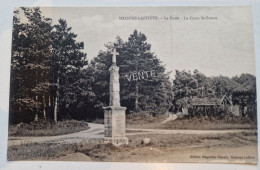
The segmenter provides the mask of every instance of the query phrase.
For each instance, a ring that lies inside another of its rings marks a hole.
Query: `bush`
[[[135,113],[128,114],[126,117],[126,119],[129,119],[133,121],[147,121],[152,122],[157,120],[155,117],[150,114],[146,112],[133,112]]]

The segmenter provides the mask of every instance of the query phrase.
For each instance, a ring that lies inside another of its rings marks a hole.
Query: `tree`
[[[20,23],[20,21],[16,15],[19,14],[19,10],[15,11],[14,19],[13,36],[12,48],[11,81],[11,91],[10,95],[11,101],[10,105],[11,107],[11,115],[20,114],[28,113],[29,121],[33,116],[37,119],[39,113],[44,113],[44,110],[42,110],[43,101],[42,100],[42,93],[46,93],[48,90],[48,78],[50,57],[51,39],[50,33],[52,29],[51,23],[51,19],[42,17],[41,12],[39,8],[22,8],[21,12],[23,12],[28,22],[24,23]],[[21,117],[25,117],[22,114]],[[20,120],[12,120],[14,121],[18,121]],[[12,116],[9,117],[13,119]]]
[[[176,100],[186,97],[194,97],[194,96],[202,98],[203,97],[221,97],[225,95],[230,96],[231,96],[233,90],[238,86],[238,82],[234,81],[234,80],[224,76],[207,77],[196,69],[196,71],[195,69],[192,75],[190,71],[186,72],[187,71],[180,71],[176,70],[176,73],[175,78],[173,82],[173,88]]]
[[[184,71],[180,71],[176,70],[176,73],[175,78],[173,82],[173,92],[175,97],[173,98],[176,100],[186,97],[197,96],[198,94],[198,88],[199,84],[197,79],[189,72]]]
[[[12,51],[11,79],[10,108],[10,121],[16,123],[23,121],[30,122],[34,119],[42,118],[53,119],[56,123],[58,119],[58,112],[60,109],[64,115],[60,115],[59,120],[66,116],[70,116],[67,110],[69,109],[73,110],[77,97],[75,92],[80,91],[78,86],[81,76],[80,71],[86,63],[86,54],[81,51],[85,45],[81,42],[78,42],[74,39],[78,36],[71,32],[71,28],[66,26],[67,24],[65,20],[60,19],[58,24],[53,26],[50,18],[45,18],[41,13],[40,8],[22,8],[19,10],[15,11],[14,20]],[[26,21],[20,23],[19,16],[18,18],[19,12],[23,13]]]
[[[99,107],[100,112],[98,112],[101,118],[103,112],[102,110],[102,106],[108,105],[109,99],[109,68],[111,65],[112,51],[116,48],[120,55],[117,58],[117,66],[119,66],[120,82],[120,91],[121,105],[127,107],[127,113],[132,111],[139,112],[145,112],[153,114],[158,114],[166,112],[169,108],[171,104],[172,97],[171,84],[169,80],[169,73],[165,73],[165,69],[161,62],[151,51],[151,45],[147,43],[147,39],[144,34],[136,30],[129,36],[128,41],[124,42],[120,37],[117,37],[115,42],[106,44],[107,51],[100,51],[97,57],[94,58],[88,68],[92,70],[89,77],[93,77],[93,91],[96,97],[96,103]],[[145,74],[153,74],[153,76],[145,77]]]
[[[71,32],[71,27],[68,27],[66,20],[60,19],[58,24],[54,25],[54,29],[52,32],[52,50],[51,71],[52,75],[51,76],[51,80],[54,85],[52,89],[53,97],[52,101],[54,106],[54,122],[57,122],[58,118],[58,107],[62,108],[64,115],[66,110],[65,108],[69,108],[76,100],[75,88],[77,88],[77,84],[79,80],[80,76],[80,69],[87,64],[86,59],[86,54],[80,51],[84,48],[83,42],[78,43],[75,39],[77,36],[75,33]]]
[[[199,70],[194,70],[193,75],[189,72],[176,70],[175,80],[173,82],[173,86],[174,98],[173,105],[175,108],[171,110],[176,111],[181,108],[185,107],[189,107],[190,111],[194,113],[196,112],[201,112],[201,110],[197,110],[194,108],[190,107],[190,101],[195,98],[201,100],[209,100],[212,98],[221,98],[225,95],[232,100],[232,104],[240,106],[242,112],[242,116],[248,115],[252,119],[256,119],[256,81],[255,76],[248,74],[243,74],[230,78],[222,75],[213,77],[207,77],[203,74],[198,71]],[[224,111],[220,109],[216,109],[218,110],[213,110],[214,116],[217,111],[219,113]]]
[[[232,92],[232,100],[233,104],[237,104],[240,105],[241,109],[242,113],[241,111],[242,116],[248,116],[252,119],[256,120],[257,112],[257,106],[256,87],[256,77],[252,75],[248,74],[241,74],[238,78],[238,76],[233,77],[232,80],[238,84],[234,89]],[[247,107],[247,111],[245,111],[245,107]]]
[[[140,32],[138,34],[137,30],[134,30],[133,34],[131,34],[127,42],[123,45],[126,47],[119,49],[121,58],[119,65],[122,65],[120,73],[124,76],[129,76],[129,72],[138,73],[142,71],[149,71],[153,70],[156,76],[143,80],[135,80],[130,81],[125,77],[121,77],[121,86],[124,87],[121,92],[122,94],[122,104],[125,104],[131,110],[138,111],[142,110],[146,110],[149,112],[165,112],[167,109],[162,106],[165,105],[169,105],[168,101],[172,96],[166,91],[171,89],[169,86],[169,74],[165,73],[165,69],[161,62],[151,51],[151,45],[146,42],[147,38],[144,34]],[[157,110],[151,111],[154,109],[155,105],[160,106],[162,111]],[[160,95],[154,95],[159,94],[165,96],[164,101]],[[131,78],[134,79],[134,77]],[[148,104],[151,103],[151,105]]]
[[[196,68],[193,73],[194,73],[193,76],[197,81],[198,82],[198,86],[197,90],[198,92],[197,96],[200,97],[212,97],[216,94],[213,93],[215,93],[213,87],[212,79],[208,77],[206,77],[203,73],[199,72]]]
[[[228,77],[220,75],[221,76],[212,77],[212,81],[214,90],[215,92],[215,96],[220,97],[222,97],[224,95],[231,96],[232,92],[237,85],[238,84],[233,81]]]

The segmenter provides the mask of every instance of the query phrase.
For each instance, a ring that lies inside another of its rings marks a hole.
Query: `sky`
[[[85,8],[81,7],[67,8],[62,7],[58,8],[41,8],[44,16],[52,18],[55,24],[61,18],[67,20],[68,26],[72,26],[72,31],[78,35],[77,40],[84,42],[85,48],[84,50],[87,54],[87,58],[90,59],[97,55],[100,50],[106,50],[104,44],[115,41],[117,35],[125,41],[135,29],[143,33],[147,36],[147,42],[152,46],[151,50],[162,62],[165,66],[167,71],[173,71],[170,78],[174,78],[174,74],[175,70],[192,70],[197,69],[204,74],[208,76],[215,76],[222,75],[230,77],[244,73],[249,73],[255,75],[255,66],[252,16],[251,7],[242,7],[153,7],[147,8],[142,7],[126,8],[97,8],[93,7]],[[139,18],[146,16],[156,16],[160,20],[120,20],[119,17],[134,17]],[[175,18],[179,16],[179,20],[164,20],[164,16],[170,19],[170,15]],[[201,20],[202,15],[204,17],[213,17],[218,19],[213,19]],[[183,19],[188,17],[188,21]],[[196,21],[195,18],[201,18]]]

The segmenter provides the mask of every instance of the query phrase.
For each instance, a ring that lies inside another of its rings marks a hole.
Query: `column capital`
[[[109,69],[110,72],[114,71],[112,72],[117,71],[118,72],[119,71],[119,67],[115,66],[111,66]]]

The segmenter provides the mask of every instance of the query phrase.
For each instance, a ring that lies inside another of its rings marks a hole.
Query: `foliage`
[[[101,107],[108,105],[109,99],[109,68],[111,65],[112,52],[115,47],[120,54],[117,58],[117,66],[119,66],[120,82],[120,89],[121,105],[127,107],[127,114],[133,111],[137,112],[144,111],[154,114],[159,114],[167,111],[171,104],[172,96],[171,85],[168,73],[165,73],[165,68],[157,57],[150,51],[151,45],[146,42],[147,38],[144,34],[136,30],[129,36],[128,41],[124,42],[120,37],[116,37],[116,42],[106,44],[107,50],[105,51],[100,51],[97,57],[95,57],[87,69],[89,73],[93,73],[88,77],[92,77],[92,84],[91,86],[95,95],[96,100],[95,105],[101,116]],[[154,70],[156,77],[130,81],[126,78],[132,73],[136,73],[140,71],[149,71]]]
[[[242,116],[246,116],[246,115],[252,119],[256,119],[256,79],[254,75],[248,74],[242,74],[239,76],[235,76],[231,78],[223,76],[208,77],[196,70],[195,69],[192,75],[190,71],[180,71],[176,70],[176,74],[173,82],[174,102],[173,100],[174,106],[172,110],[176,112],[184,107],[188,108],[190,114],[194,116],[207,115],[221,117],[230,113],[227,109],[215,108],[209,108],[205,109],[195,108],[192,105],[192,100],[198,99],[202,100],[204,99],[208,101],[219,98],[220,99],[225,95],[231,100],[233,105],[240,105],[241,109],[244,110],[244,107],[247,106],[247,113],[242,112]]]
[[[60,19],[58,24],[54,25],[54,30],[52,33],[52,45],[53,49],[52,54],[51,71],[52,75],[52,82],[57,86],[52,89],[55,97],[52,101],[59,99],[57,102],[60,114],[58,115],[62,118],[58,118],[60,119],[66,117],[70,117],[70,111],[72,111],[75,104],[77,100],[77,93],[79,89],[78,87],[80,80],[80,70],[87,64],[86,60],[86,54],[80,51],[84,48],[83,42],[78,43],[75,39],[77,35],[71,32],[71,27],[68,27],[66,21],[62,19]],[[54,105],[56,104],[54,101]]]
[[[78,43],[75,39],[77,35],[71,32],[71,28],[67,26],[66,20],[60,19],[57,25],[52,25],[52,19],[43,17],[40,8],[22,8],[14,12],[12,50],[11,75],[10,110],[10,123],[26,122],[30,122],[39,118],[47,118],[56,122],[58,112],[66,114],[65,110],[71,106],[75,101],[75,97],[72,93],[79,81],[80,70],[86,63],[85,56],[87,55],[82,52],[83,46],[82,42]],[[21,22],[19,17],[23,14],[26,21]],[[60,113],[58,119],[62,119],[63,116]]]
[[[109,68],[112,63],[112,52],[115,48],[120,54],[117,58],[117,66],[119,67],[120,81],[120,91],[121,105],[127,108],[127,113],[132,113],[146,115],[161,115],[169,110],[177,112],[181,107],[191,107],[191,98],[216,98],[225,95],[231,99],[234,104],[240,105],[243,110],[247,110],[247,115],[252,119],[256,119],[256,83],[255,76],[248,74],[243,74],[231,78],[223,76],[208,77],[197,70],[193,72],[176,70],[175,79],[170,83],[169,72],[167,73],[163,64],[159,59],[151,50],[151,46],[147,41],[147,37],[142,33],[134,30],[125,43],[118,35],[115,42],[105,44],[106,50],[100,51],[96,57],[89,63],[87,63],[86,54],[82,51],[84,47],[83,42],[76,42],[77,36],[68,25],[65,19],[60,19],[57,24],[53,24],[51,19],[43,16],[39,8],[22,8],[14,12],[13,26],[11,67],[10,112],[10,123],[29,122],[40,119],[46,119],[49,123],[64,119],[91,120],[103,118],[103,111],[102,107],[107,106],[109,102]],[[221,116],[223,111],[208,111]],[[151,75],[144,78],[145,71],[150,71]],[[128,78],[133,74],[137,75],[138,79]],[[196,110],[193,110],[194,116],[202,113],[195,114]]]
[[[21,23],[19,19],[15,15],[13,25],[14,25],[13,30],[12,56],[11,73],[11,78],[10,109],[11,113],[10,118],[12,119],[14,115],[22,111],[28,114],[29,121],[32,120],[36,112],[40,112],[42,108],[43,102],[41,98],[40,93],[48,93],[49,79],[50,68],[49,66],[50,62],[51,38],[50,33],[52,29],[51,23],[51,19],[42,17],[39,8],[30,9],[26,8],[21,8],[24,14],[28,21],[27,23]],[[15,11],[15,14],[19,14],[20,11]]]

